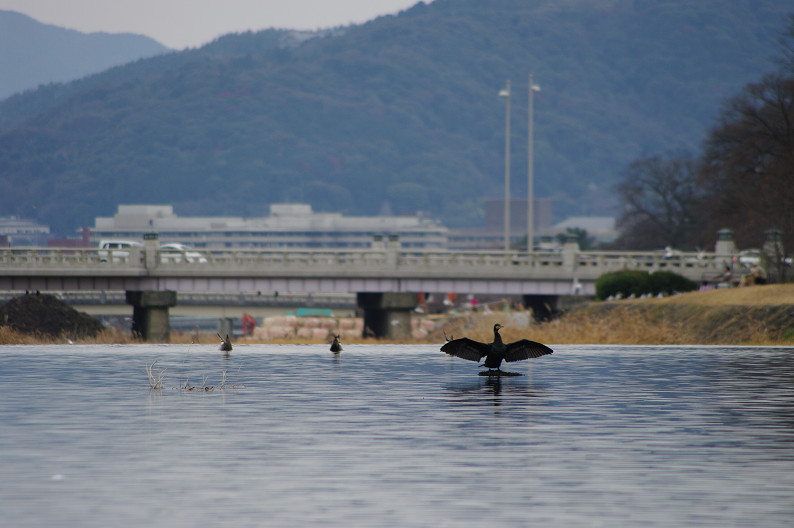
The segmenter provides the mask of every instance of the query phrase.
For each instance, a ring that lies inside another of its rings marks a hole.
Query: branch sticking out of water
[[[150,389],[155,390],[161,390],[164,386],[164,374],[167,369],[163,369],[158,372],[152,372],[157,362],[156,359],[151,365],[147,365],[146,371],[148,376],[149,381]]]
[[[219,385],[208,385],[209,375],[204,375],[201,385],[191,385],[188,377],[179,387],[179,390],[193,392],[212,392],[217,389],[222,391],[230,388],[232,389],[245,388],[244,384],[238,382],[230,383],[228,376],[227,371],[223,370],[221,374],[221,381]],[[149,381],[150,390],[161,390],[165,388],[164,383],[166,369],[156,371],[154,367],[158,361],[156,360],[151,364],[146,366],[146,370]]]

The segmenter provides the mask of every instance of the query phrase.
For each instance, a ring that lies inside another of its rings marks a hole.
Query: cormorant
[[[224,340],[218,333],[218,336],[221,340],[220,350],[225,353],[228,357],[230,351],[232,350],[232,345],[228,334],[226,334],[226,339]]]
[[[494,341],[490,343],[483,343],[467,338],[454,339],[441,346],[441,351],[450,355],[477,362],[485,358],[484,366],[488,368],[489,372],[500,372],[499,367],[503,361],[512,362],[534,358],[553,353],[552,349],[543,344],[525,339],[506,344],[502,340],[498,330],[504,327],[497,323],[494,327]]]
[[[335,335],[332,343],[330,349],[332,352],[337,353],[341,352],[343,350],[340,341],[340,337],[339,335]]]

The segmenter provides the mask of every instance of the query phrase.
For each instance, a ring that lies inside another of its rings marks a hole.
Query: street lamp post
[[[533,76],[530,72],[529,77],[529,87],[528,134],[528,182],[527,227],[527,250],[530,255],[533,251],[533,241],[534,235],[533,224],[534,220],[533,193],[533,93],[540,90],[540,86],[533,84]]]
[[[506,98],[505,139],[505,191],[504,214],[504,247],[506,254],[510,249],[510,94],[511,96],[510,80],[507,80],[505,89],[499,92],[499,96],[503,96]]]

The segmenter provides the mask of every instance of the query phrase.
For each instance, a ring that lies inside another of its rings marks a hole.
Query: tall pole
[[[539,86],[534,85],[533,80],[533,76],[530,72],[529,77],[529,85],[528,96],[529,100],[528,121],[528,193],[527,216],[527,250],[530,255],[533,251],[534,225],[533,180],[533,92],[541,90]]]
[[[505,140],[505,192],[504,215],[504,247],[506,254],[510,249],[510,95],[510,80],[506,81],[506,89],[499,93],[506,97]]]

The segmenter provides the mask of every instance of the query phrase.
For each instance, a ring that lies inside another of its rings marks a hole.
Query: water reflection
[[[479,377],[470,381],[451,383],[445,386],[445,390],[458,400],[471,401],[484,401],[492,403],[496,407],[501,406],[504,401],[520,404],[530,404],[529,399],[541,397],[541,390],[532,387],[529,381],[525,380],[519,381],[514,378],[490,377]]]
[[[520,367],[524,377],[481,378],[468,362],[452,362],[434,346],[348,346],[336,357],[324,346],[237,346],[228,361],[219,356],[216,346],[137,346],[117,347],[0,347],[0,372],[4,372],[0,436],[0,511],[4,526],[218,526],[483,526],[544,526],[567,527],[594,526],[788,526],[794,515],[794,412],[794,353],[791,349],[630,347],[555,347],[555,355]],[[156,360],[165,373],[164,389],[151,392],[145,368]],[[215,388],[189,392],[187,386]]]

